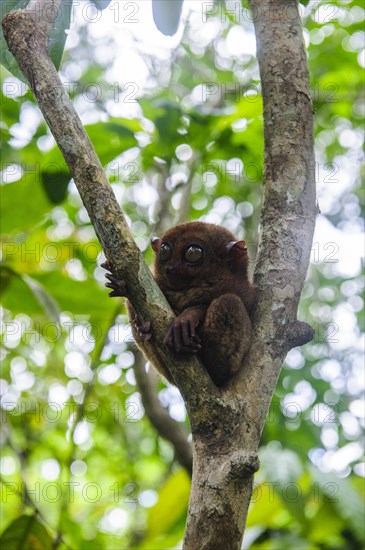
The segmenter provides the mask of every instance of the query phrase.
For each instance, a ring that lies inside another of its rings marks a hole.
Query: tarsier
[[[248,280],[248,255],[245,242],[236,239],[233,234],[223,227],[201,222],[191,222],[174,227],[167,231],[161,239],[156,237],[152,239],[152,246],[156,254],[153,274],[157,283],[166,297],[176,316],[165,335],[164,344],[175,353],[192,353],[198,355],[216,386],[223,386],[240,368],[243,358],[249,347],[251,338],[251,324],[250,315],[256,299],[256,287]],[[175,382],[163,363],[151,341],[150,323],[139,324],[132,306],[127,304],[134,337],[147,358],[154,366],[170,383]],[[108,270],[106,286],[112,289],[110,296],[128,296],[128,290],[125,282],[117,279],[110,263],[106,262],[103,266]]]

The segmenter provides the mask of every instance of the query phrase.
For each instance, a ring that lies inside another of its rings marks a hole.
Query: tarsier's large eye
[[[190,245],[185,252],[184,258],[188,263],[192,263],[193,264],[197,263],[202,259],[203,255],[203,250],[200,246],[196,245]]]
[[[162,243],[159,250],[158,255],[159,260],[163,262],[165,262],[169,260],[172,254],[172,247],[170,244],[166,243]]]

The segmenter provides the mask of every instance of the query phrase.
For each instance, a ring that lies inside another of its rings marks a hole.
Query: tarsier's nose
[[[166,265],[165,268],[166,273],[169,275],[169,274],[173,274],[176,270],[175,266],[173,265]]]

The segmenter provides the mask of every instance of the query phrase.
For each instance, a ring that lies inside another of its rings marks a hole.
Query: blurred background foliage
[[[189,492],[189,477],[175,459],[171,445],[156,434],[144,412],[133,368],[136,356],[123,303],[110,300],[103,285],[102,252],[68,170],[27,87],[2,68],[1,104],[2,171],[1,204],[2,240],[1,282],[2,314],[0,391],[2,400],[1,459],[3,548],[23,538],[25,547],[36,539],[43,548],[178,548],[183,536]],[[320,213],[313,248],[312,261],[300,306],[300,318],[312,324],[317,332],[312,343],[289,352],[280,377],[264,431],[244,547],[259,549],[358,549],[364,543],[362,498],[364,470],[361,439],[364,422],[364,378],[362,372],[363,302],[361,295],[364,285],[360,259],[364,195],[360,190],[364,113],[361,68],[365,66],[363,1],[308,2],[300,5],[309,60],[315,117],[316,175]],[[178,42],[148,48],[141,38],[130,38],[127,24],[119,35],[102,20],[114,4],[110,5],[94,25],[76,9],[60,73],[99,155],[140,248],[151,263],[150,237],[177,223],[195,218],[223,225],[248,241],[253,264],[256,253],[262,193],[263,137],[262,104],[252,25],[245,1],[237,19],[237,2],[218,3],[203,19],[200,2],[187,2]],[[156,381],[158,397],[171,416],[188,427],[184,405],[176,389]],[[117,61],[128,57],[132,47],[131,62],[144,73],[132,79],[121,72]],[[272,250],[271,254],[298,252]]]

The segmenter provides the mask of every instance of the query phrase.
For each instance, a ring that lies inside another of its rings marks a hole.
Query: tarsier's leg
[[[225,294],[214,300],[209,306],[202,329],[203,350],[202,355],[203,363],[215,384],[221,386],[238,371],[241,365],[243,356],[247,351],[249,347],[251,339],[251,322],[246,309],[241,300],[236,295],[230,294]]]

